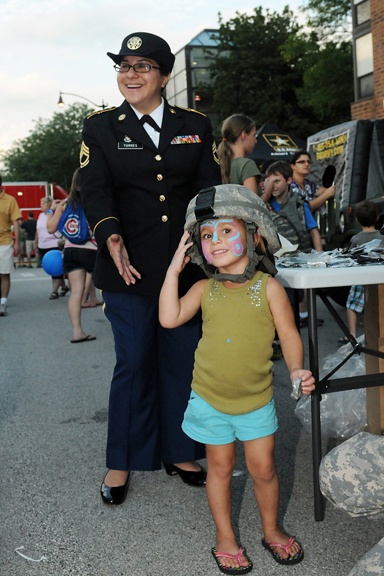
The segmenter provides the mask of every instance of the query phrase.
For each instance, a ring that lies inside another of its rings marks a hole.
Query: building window
[[[373,56],[372,33],[368,33],[363,36],[356,38],[355,45],[356,69],[358,89],[358,98],[365,98],[373,95],[374,91],[373,80]]]
[[[366,22],[370,20],[370,0],[354,0],[355,20],[357,26],[359,26]]]

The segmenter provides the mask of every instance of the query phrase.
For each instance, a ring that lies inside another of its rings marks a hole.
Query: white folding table
[[[319,365],[316,298],[317,290],[323,288],[339,287],[355,285],[373,285],[384,284],[384,264],[371,264],[347,267],[322,267],[316,268],[278,267],[278,273],[276,277],[284,287],[295,289],[308,289],[308,326],[309,366],[316,381],[316,390],[311,394],[312,448],[314,488],[314,506],[315,520],[320,521],[324,519],[324,504],[319,481],[319,468],[322,456],[321,439],[320,402],[322,393],[384,385],[384,373],[368,374],[364,376],[334,379],[329,378],[337,371],[335,369],[320,381],[319,376]],[[351,336],[351,343],[355,345],[349,357],[358,352],[363,352],[384,358],[384,354],[376,350],[370,350],[359,344]],[[340,327],[346,329],[345,325],[324,294],[318,293]]]

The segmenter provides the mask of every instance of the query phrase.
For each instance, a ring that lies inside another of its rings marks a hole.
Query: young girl
[[[274,459],[274,434],[278,428],[273,397],[271,367],[272,341],[277,330],[292,381],[300,379],[303,394],[309,394],[315,387],[311,372],[303,368],[303,345],[295,324],[291,306],[282,286],[270,275],[276,272],[269,255],[277,251],[280,245],[277,233],[265,204],[250,190],[243,186],[226,184],[202,191],[189,204],[184,234],[168,270],[160,296],[160,323],[167,328],[174,328],[188,321],[201,307],[203,316],[203,334],[196,351],[191,396],[184,417],[182,428],[191,438],[206,444],[208,471],[206,487],[209,504],[216,527],[216,543],[211,551],[221,572],[228,574],[246,574],[253,566],[244,549],[238,546],[231,522],[231,479],[235,464],[235,438],[243,442],[247,467],[253,481],[255,495],[260,512],[264,537],[261,542],[278,563],[292,565],[302,561],[304,553],[297,541],[283,532],[278,525],[279,485]],[[210,278],[197,282],[182,298],[178,297],[178,277],[190,260],[200,264]]]
[[[68,275],[71,293],[68,303],[68,312],[72,329],[72,334],[71,343],[78,343],[94,341],[97,337],[86,333],[83,329],[81,319],[81,311],[83,295],[91,291],[90,283],[92,280],[91,274],[95,265],[97,245],[92,235],[89,240],[82,244],[77,244],[73,243],[67,238],[65,239],[64,256],[64,270]],[[70,192],[68,198],[64,200],[54,200],[52,204],[52,209],[47,220],[47,229],[51,234],[57,231],[61,217],[68,203],[72,206],[75,213],[77,206],[81,204],[80,199],[79,168],[73,174]]]
[[[222,141],[218,147],[218,154],[220,161],[221,175],[223,183],[241,184],[246,186],[254,192],[258,194],[258,183],[257,179],[261,175],[254,160],[245,156],[251,153],[256,143],[256,127],[254,121],[247,116],[239,114],[235,114],[224,120],[222,127]]]

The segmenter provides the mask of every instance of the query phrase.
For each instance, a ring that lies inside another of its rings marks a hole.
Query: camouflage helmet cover
[[[265,204],[255,193],[245,186],[233,184],[222,184],[214,187],[215,191],[213,209],[214,217],[231,216],[242,220],[247,223],[254,223],[258,229],[261,236],[267,241],[270,252],[273,253],[277,252],[281,246],[277,231],[274,224],[269,211]],[[190,202],[187,209],[186,218],[184,229],[189,231],[195,238],[199,228],[199,223],[195,214],[197,195]]]

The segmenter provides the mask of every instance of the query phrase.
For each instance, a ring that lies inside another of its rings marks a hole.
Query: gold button
[[[157,178],[158,181],[162,181],[163,179],[163,175],[161,174],[157,174],[156,178]]]
[[[168,220],[168,216],[164,215],[162,217],[162,222],[167,222]]]
[[[165,196],[164,195],[161,195],[160,194],[159,199],[161,202],[165,201]]]
[[[158,153],[155,157],[156,162],[157,161],[161,161],[162,160],[162,156],[159,154]]]

